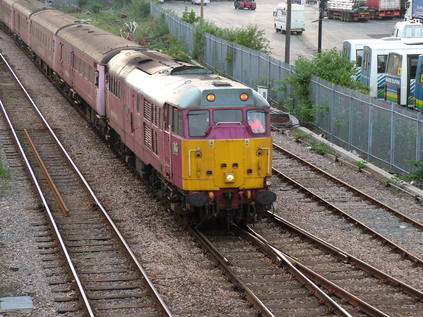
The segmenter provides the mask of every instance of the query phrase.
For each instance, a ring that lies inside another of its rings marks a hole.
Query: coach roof
[[[42,2],[31,0],[16,0],[8,3],[13,3],[12,6],[17,9],[22,13],[28,16],[36,12],[44,10],[51,9],[51,8],[45,6]]]
[[[44,27],[52,33],[56,33],[62,28],[70,25],[77,24],[81,22],[75,18],[65,14],[63,12],[56,10],[48,10],[46,11],[41,11],[34,14],[31,18],[32,21]]]
[[[94,26],[85,24],[79,24],[66,27],[58,31],[57,36],[82,51],[95,60],[98,64],[105,64],[115,55],[123,49],[140,49],[141,47],[135,43],[132,42],[102,30]]]

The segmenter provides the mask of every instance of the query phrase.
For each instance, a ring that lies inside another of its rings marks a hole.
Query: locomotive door
[[[172,175],[171,148],[171,115],[174,108],[168,104],[165,104],[163,108],[163,150],[163,154],[164,163],[163,161],[164,170],[164,174],[166,179],[170,180]]]

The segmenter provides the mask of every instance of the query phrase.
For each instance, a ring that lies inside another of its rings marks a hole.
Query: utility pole
[[[322,49],[322,23],[323,19],[324,7],[325,0],[320,0],[319,5],[319,11],[318,30],[318,53],[320,53]]]
[[[204,19],[204,0],[201,0],[201,3],[200,16],[202,22]]]
[[[285,51],[285,63],[288,64],[290,63],[290,47],[291,27],[291,0],[286,0],[287,2],[287,9],[286,28],[286,32]]]

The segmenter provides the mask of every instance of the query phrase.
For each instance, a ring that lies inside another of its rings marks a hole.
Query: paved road
[[[257,4],[257,11],[243,10],[235,10],[232,1],[225,1],[213,2],[206,6],[204,12],[205,19],[210,21],[221,27],[231,28],[235,28],[251,24],[255,24],[264,30],[267,38],[270,42],[273,57],[284,60],[285,35],[275,32],[273,21],[273,12],[280,0],[256,0]],[[335,47],[342,48],[342,39],[378,38],[390,35],[397,20],[374,20],[366,22],[343,22],[335,20],[329,20],[325,18],[323,24],[323,41],[322,45],[323,49],[329,49]],[[309,58],[317,51],[318,23],[313,21],[318,20],[318,9],[316,5],[305,5],[306,31],[301,35],[291,35],[291,64],[301,55]],[[177,14],[181,16],[185,8],[192,9],[199,15],[200,11],[199,5],[192,5],[190,1],[185,2],[181,1],[169,1],[162,5],[166,8],[172,10]]]

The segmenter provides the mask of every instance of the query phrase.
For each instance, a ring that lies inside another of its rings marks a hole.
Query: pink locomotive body
[[[56,10],[38,5],[36,1],[18,0],[0,0],[0,18],[5,27],[13,33],[18,42],[30,51],[39,66],[86,116],[93,126],[101,132],[110,146],[141,174],[147,177],[159,197],[169,202],[171,209],[195,222],[224,217],[231,221],[255,222],[272,204],[277,197],[269,189],[271,181],[272,144],[270,134],[269,105],[262,96],[242,84],[216,75],[203,68],[178,61],[161,53],[144,49],[136,44],[81,22]],[[26,16],[25,24],[13,22],[15,16]]]

